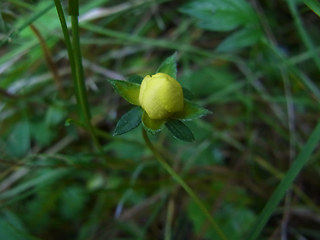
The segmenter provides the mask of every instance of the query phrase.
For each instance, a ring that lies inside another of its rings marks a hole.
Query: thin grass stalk
[[[291,13],[294,19],[295,24],[297,28],[302,40],[308,49],[312,54],[312,58],[314,61],[318,69],[319,71],[320,69],[320,60],[319,56],[316,51],[316,48],[312,40],[309,36],[304,27],[301,19],[300,18],[299,14],[296,7],[296,1],[294,0],[286,0],[289,7]]]
[[[172,178],[176,180],[180,185],[187,193],[193,200],[202,212],[206,217],[215,231],[222,240],[227,240],[227,238],[218,225],[208,210],[202,202],[193,191],[181,177],[170,167],[157,150],[153,145],[150,140],[144,128],[142,128],[143,137],[146,144],[158,161],[166,171],[170,174]]]
[[[174,203],[173,199],[170,198],[168,202],[167,214],[166,218],[165,229],[164,240],[171,240],[172,238],[172,226],[174,214]]]

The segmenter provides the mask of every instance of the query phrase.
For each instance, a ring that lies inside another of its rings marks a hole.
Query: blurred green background
[[[118,120],[131,106],[114,92],[107,79],[126,79],[132,75],[144,76],[155,72],[159,64],[167,57],[177,51],[178,65],[178,81],[192,92],[194,101],[214,113],[188,124],[197,139],[194,143],[187,143],[174,139],[166,130],[151,139],[177,173],[184,179],[206,206],[229,239],[244,239],[277,185],[300,151],[319,119],[320,35],[319,2],[310,0],[298,1],[193,0],[189,1],[147,0],[116,1],[110,0],[80,1],[80,38],[88,97],[94,125],[98,133],[104,154],[95,152],[89,133],[73,123],[79,120],[67,52],[54,2],[49,0],[4,0],[0,5],[0,239],[16,240],[25,239],[93,239],[164,239],[168,240],[219,239],[202,213],[186,193],[158,163],[143,141],[140,127],[125,135],[113,137],[112,132]],[[259,239],[320,239],[320,168],[318,148],[266,225]],[[68,1],[62,1],[67,16]]]

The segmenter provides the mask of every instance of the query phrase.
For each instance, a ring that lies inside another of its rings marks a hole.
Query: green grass
[[[67,1],[38,1],[6,0],[0,4],[0,239],[184,239],[319,239],[319,147],[320,134],[319,115],[320,87],[318,79],[320,64],[319,4],[312,1],[285,1],[280,6],[271,1],[210,0],[192,1],[138,0],[121,2],[112,0],[79,1],[79,23],[77,1],[70,1],[73,6],[69,9]],[[132,75],[144,76],[155,72],[160,62],[177,51],[178,79],[183,86],[192,92],[193,100],[214,113],[189,123],[197,141],[188,144],[175,139],[165,130],[156,136],[141,134],[141,127],[123,135],[114,137],[112,133],[118,120],[131,106],[115,93],[107,79],[126,79]]]

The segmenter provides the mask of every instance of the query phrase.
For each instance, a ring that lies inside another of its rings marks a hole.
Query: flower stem
[[[69,0],[69,13],[71,17],[72,42],[70,38],[65,18],[62,6],[60,0],[54,0],[59,17],[67,49],[71,68],[74,87],[79,112],[80,112],[81,119],[88,130],[95,146],[98,151],[102,152],[102,148],[95,133],[94,128],[91,122],[91,115],[87,96],[83,69],[81,52],[80,50],[79,25],[78,21],[79,9],[79,5],[78,0]]]
[[[146,144],[158,161],[167,172],[173,177],[194,201],[202,212],[207,218],[210,223],[216,232],[222,240],[227,240],[227,238],[218,225],[202,202],[193,191],[179,175],[172,169],[164,159],[153,145],[150,140],[146,132],[143,127],[143,137]]]

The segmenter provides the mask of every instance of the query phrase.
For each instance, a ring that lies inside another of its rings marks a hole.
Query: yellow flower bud
[[[151,119],[165,119],[174,113],[182,111],[184,106],[184,100],[182,88],[180,84],[173,78],[167,74],[163,73],[158,73],[152,76],[148,75],[143,79],[141,84],[139,96],[139,102],[141,106]]]

